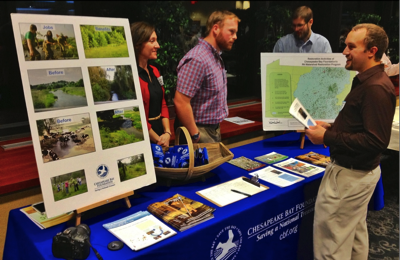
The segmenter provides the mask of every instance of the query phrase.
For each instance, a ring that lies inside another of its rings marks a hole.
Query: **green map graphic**
[[[312,67],[290,66],[284,66],[280,65],[280,60],[276,60],[266,66],[266,88],[265,117],[274,118],[293,118],[289,113],[289,108],[296,96],[314,119],[335,119],[340,109],[342,102],[350,90],[353,79],[357,72],[349,71],[344,68],[330,67]]]

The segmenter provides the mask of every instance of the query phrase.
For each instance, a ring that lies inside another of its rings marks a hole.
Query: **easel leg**
[[[77,213],[76,216],[76,221],[75,226],[77,226],[81,224],[81,213]]]
[[[131,206],[130,201],[128,197],[125,197],[125,201],[127,208],[130,208]]]
[[[300,149],[303,149],[304,148],[305,136],[305,132],[301,133],[301,137],[300,135],[301,140]]]
[[[297,130],[296,132],[300,133],[300,143],[301,141],[300,145],[300,149],[303,149],[304,148],[305,136],[305,130]]]

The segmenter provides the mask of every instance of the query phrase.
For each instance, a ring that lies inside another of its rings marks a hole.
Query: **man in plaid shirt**
[[[177,117],[175,120],[175,129],[180,125],[186,126],[194,142],[208,143],[221,141],[221,137],[219,125],[228,115],[227,98],[227,82],[226,73],[223,61],[220,55],[223,50],[230,50],[237,37],[238,24],[241,20],[234,14],[227,11],[214,11],[208,19],[207,24],[206,38],[199,39],[199,43],[184,56],[177,67],[178,76],[177,85],[174,101]]]

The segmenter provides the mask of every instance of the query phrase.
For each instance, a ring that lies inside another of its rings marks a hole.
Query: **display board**
[[[11,14],[12,22],[34,149],[47,216],[50,217],[73,210],[152,184],[156,181],[146,120],[128,19],[45,15]]]
[[[263,124],[264,131],[287,130],[301,130],[305,127],[291,116],[289,112],[290,107],[295,98],[298,98],[306,109],[314,119],[329,122],[333,122],[339,112],[343,102],[351,87],[352,81],[357,72],[345,70],[346,57],[342,54],[336,53],[325,54],[309,53],[261,53],[262,112]]]

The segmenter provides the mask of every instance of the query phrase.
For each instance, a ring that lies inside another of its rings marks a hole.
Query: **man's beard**
[[[304,39],[306,39],[307,38],[310,31],[307,23],[304,27],[308,27],[306,28],[304,28],[304,29],[300,36],[299,36],[297,32],[294,32],[294,35],[296,39],[304,41]]]
[[[218,34],[216,38],[216,43],[221,51],[227,51],[231,50],[232,46],[232,45],[225,41],[225,40],[222,36],[221,34]]]

